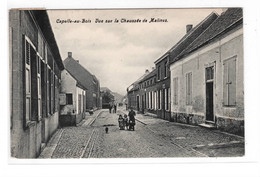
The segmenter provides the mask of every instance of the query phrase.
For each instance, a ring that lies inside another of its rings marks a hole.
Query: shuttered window
[[[192,73],[190,72],[191,73],[187,73],[186,76],[186,103],[187,105],[191,105],[192,101]]]
[[[157,107],[157,103],[158,105],[157,100],[157,91],[155,91],[154,94],[154,108],[156,111]]]
[[[152,92],[150,92],[150,109],[154,108],[153,107],[153,103],[152,105],[153,101]]]
[[[42,95],[41,88],[41,62],[40,57],[37,57],[37,63],[38,61],[37,66],[38,66],[37,71],[38,69],[37,74],[37,80],[38,96],[38,119],[39,121],[42,117],[42,98],[41,93]]]
[[[30,45],[28,41],[26,39],[25,42],[25,85],[26,89],[25,87],[26,93],[26,103],[25,116],[26,122],[30,120],[31,116],[31,77],[30,60],[31,60],[30,57]]]
[[[173,104],[176,105],[178,104],[178,78],[177,77],[173,79]]]
[[[236,104],[236,57],[231,57],[233,58],[228,59],[223,62],[224,71],[223,76],[223,101],[225,106],[235,106]]]

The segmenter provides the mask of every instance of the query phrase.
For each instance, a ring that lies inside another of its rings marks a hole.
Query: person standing
[[[110,101],[109,106],[109,111],[111,114],[112,107],[112,103]]]
[[[129,130],[132,129],[134,130],[135,122],[135,117],[136,115],[135,110],[134,112],[132,108],[131,108],[128,115],[129,117]]]
[[[128,124],[128,118],[126,114],[124,114],[124,121],[125,129],[128,130],[128,126],[129,122]]]
[[[117,104],[115,102],[114,104],[114,113],[116,113],[117,108]]]

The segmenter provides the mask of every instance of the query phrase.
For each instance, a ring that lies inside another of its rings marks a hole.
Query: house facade
[[[133,83],[127,88],[127,104],[126,104],[128,109],[131,108],[137,111],[138,112],[140,112],[141,109],[144,109],[142,108],[140,108],[140,89],[141,87],[139,82],[143,80],[142,79],[150,73],[148,69],[146,69],[144,74],[137,80]]]
[[[243,20],[242,9],[238,8],[232,8],[223,13],[212,23],[210,27],[206,30],[177,57],[170,67],[171,73],[171,112],[174,121],[198,125],[202,125],[207,127],[212,126],[225,131],[240,135],[244,135],[244,99],[243,68],[244,59],[243,58]]]
[[[63,70],[61,73],[61,81],[60,102],[60,114],[59,121],[61,126],[74,126],[81,122],[85,117],[86,107],[86,94],[87,90],[74,78],[73,78],[67,70]]]
[[[43,10],[38,10],[34,11],[30,10],[10,10],[9,17],[10,67],[10,98],[10,116],[11,156],[18,158],[34,158],[38,156],[42,148],[48,141],[51,136],[56,130],[59,124],[59,96],[61,72],[64,68],[49,20],[47,12]]]
[[[140,113],[151,115],[157,117],[157,96],[156,77],[156,69],[153,69],[150,73],[146,75],[143,79],[139,81],[139,91],[137,95],[136,96],[136,101],[137,111],[142,112]]]
[[[151,78],[146,77],[136,82],[132,90],[130,90],[128,99],[133,108],[144,113],[149,113],[156,117],[171,121],[173,121],[171,114],[171,82],[170,63],[174,61],[177,56],[200,35],[204,31],[209,27],[218,16],[216,13],[212,13],[206,17],[206,18],[193,28],[192,25],[186,25],[186,34],[169,50],[154,62],[156,68],[152,72]]]
[[[170,114],[171,116],[170,107],[170,79],[169,60],[169,55],[167,52],[164,56],[155,62],[156,68],[156,91],[157,101],[157,107],[156,111],[157,113],[157,117],[168,120],[170,120]]]
[[[85,108],[87,112],[92,109],[94,110],[99,109],[102,107],[101,103],[102,103],[101,99],[102,100],[100,92],[100,83],[96,76],[92,74],[85,68],[79,63],[79,60],[75,60],[72,56],[72,52],[68,52],[68,57],[64,60],[64,64],[65,68],[70,74],[73,78],[75,78],[80,85],[86,89],[86,101]]]

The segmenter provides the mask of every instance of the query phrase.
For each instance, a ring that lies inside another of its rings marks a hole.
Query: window
[[[207,81],[215,79],[214,78],[214,71],[213,66],[211,67],[206,68],[206,79]]]
[[[72,105],[73,103],[73,101],[72,94],[68,93],[66,95],[66,104],[68,105]]]
[[[29,42],[27,41],[25,41],[25,85],[26,89],[25,87],[26,93],[26,109],[25,114],[26,114],[25,116],[26,122],[30,120],[31,116],[31,75],[30,62],[31,58],[30,53],[31,48]]]
[[[178,78],[177,77],[173,79],[173,104],[176,105],[178,104]]]
[[[49,101],[48,99],[49,103],[49,107],[48,108],[49,114],[52,114],[52,108],[51,110],[52,106],[52,72],[50,68],[48,70],[48,78],[49,82],[48,93]]]
[[[153,104],[152,92],[150,92],[150,109],[154,108],[153,107],[153,105],[152,102]]]
[[[236,104],[236,57],[235,57],[228,59],[223,62],[224,67],[223,82],[224,80],[223,87],[223,101],[225,106],[235,106]]]
[[[78,113],[81,113],[81,94],[78,94]]]
[[[55,99],[56,103],[55,106],[55,111],[58,111],[58,107],[59,101],[58,97],[59,93],[58,86],[59,83],[58,78],[55,74]]]
[[[37,71],[38,69],[37,74],[37,80],[38,96],[38,119],[40,120],[42,117],[42,106],[41,102],[42,104],[41,98],[42,100],[41,95],[41,62],[40,57],[37,57],[38,66]]]
[[[186,103],[187,105],[191,105],[192,101],[192,73],[190,72],[191,73],[187,73],[186,76]]]
[[[157,73],[158,71],[157,76],[158,80],[161,80],[161,67],[159,65],[158,68]]]
[[[154,95],[154,108],[156,111],[157,107],[157,103],[158,105],[157,100],[157,92],[155,90]]]
[[[158,93],[158,109],[161,109],[161,90],[159,90]]]
[[[28,121],[34,121],[38,120],[41,116],[41,73],[40,69],[39,58],[37,55],[36,49],[33,44],[28,37],[24,36],[24,48],[25,74],[25,123],[24,125],[26,126]]]
[[[155,92],[152,92],[152,98],[153,96],[152,101],[152,109],[155,109]]]
[[[164,64],[164,76],[166,79],[167,75],[167,60]]]
[[[149,92],[145,93],[147,94],[147,109],[151,108],[149,106],[149,99],[150,101],[149,96],[150,98]]]
[[[165,89],[165,101],[164,99],[165,103],[165,110],[169,110],[169,89]]]

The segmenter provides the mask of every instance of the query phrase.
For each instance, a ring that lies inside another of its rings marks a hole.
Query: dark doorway
[[[214,122],[214,67],[210,67],[206,68],[206,121],[209,121]]]
[[[165,95],[165,89],[162,89],[162,94],[161,98],[162,106],[162,119],[165,119],[165,98],[166,100]]]
[[[141,103],[142,101],[142,109],[141,107],[142,110],[143,115],[144,113],[144,106],[145,104],[144,99],[144,95],[142,95],[141,99],[142,97]]]
[[[214,117],[213,106],[214,106],[213,101],[213,82],[210,82],[206,84],[206,120],[209,121],[214,121]]]
[[[140,110],[139,104],[140,106],[139,101],[139,96],[136,97],[137,101],[137,111],[141,111]]]

